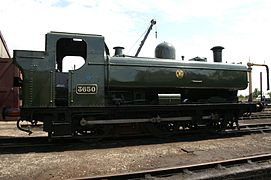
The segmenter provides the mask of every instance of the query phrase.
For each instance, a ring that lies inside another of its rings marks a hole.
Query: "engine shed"
[[[14,87],[13,80],[14,82],[14,77],[19,77],[20,75],[19,69],[16,66],[13,62],[6,43],[2,34],[0,30],[0,111],[1,115],[0,116],[0,120],[15,120],[18,118],[19,114],[20,99],[19,98],[19,89],[18,87]],[[3,114],[3,111],[9,111],[10,116],[5,117]]]

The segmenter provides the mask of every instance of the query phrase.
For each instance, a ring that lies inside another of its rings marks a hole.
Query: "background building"
[[[9,53],[7,45],[1,32],[0,30],[0,114],[0,120],[3,120],[3,110],[5,109],[10,111],[11,112],[17,112],[17,116],[18,114],[18,110],[20,106],[19,93],[19,88],[17,87],[13,87],[14,76],[15,77],[20,77],[20,73],[18,68],[12,63],[12,59],[10,53]],[[16,117],[6,117],[6,120],[12,120],[18,118]]]

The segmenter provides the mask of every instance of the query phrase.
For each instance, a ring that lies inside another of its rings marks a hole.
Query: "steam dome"
[[[175,49],[173,45],[169,43],[165,42],[164,42],[162,43],[161,43],[158,45],[157,46],[155,49],[155,56],[156,58],[169,59],[175,59]]]

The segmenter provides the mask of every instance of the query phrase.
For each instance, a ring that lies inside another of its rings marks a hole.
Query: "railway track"
[[[114,142],[118,141],[122,146],[126,144],[134,144],[132,145],[146,144],[151,143],[149,144],[164,142],[179,141],[183,141],[189,139],[193,141],[205,139],[222,138],[227,138],[258,133],[267,133],[271,131],[271,122],[266,123],[246,124],[240,124],[240,130],[232,129],[226,130],[226,131],[206,133],[206,130],[185,131],[181,131],[177,136],[164,138],[165,139],[158,139],[148,135],[144,135],[144,141],[142,140],[142,136],[131,136],[108,138],[102,140],[98,142],[90,140],[74,139],[59,139],[49,143],[47,136],[29,137],[22,137],[0,138],[0,154],[11,153],[16,153],[39,152],[48,152],[69,150],[88,149],[94,148],[98,146],[106,148],[111,147],[113,142],[114,146],[119,146]]]
[[[193,139],[197,139],[198,136],[205,139],[217,137],[217,138],[238,136],[245,135],[253,133],[257,133],[270,132],[271,130],[271,121],[267,121],[269,117],[271,120],[271,108],[268,108],[261,112],[253,114],[248,118],[241,118],[241,122],[239,126],[240,130],[233,129],[229,129],[225,131],[218,132],[211,132],[210,134],[206,134],[206,130],[202,130],[182,131],[175,137],[173,139],[178,139],[175,141],[181,141],[187,137]],[[47,136],[38,136],[36,137],[0,137],[0,153],[11,152],[20,152],[43,151],[44,148],[48,151],[54,151],[55,149],[59,149],[68,148],[73,149],[75,146],[80,147],[87,142],[76,139],[74,140],[69,139],[65,139],[57,140],[53,142],[48,142]],[[122,138],[117,139],[123,141],[128,141],[132,138],[133,139],[142,138],[142,136],[137,135],[135,136],[130,136]],[[116,141],[116,138],[107,137],[107,138],[98,143],[109,143],[112,141]],[[89,140],[87,143],[91,146],[98,145]],[[257,119],[266,119],[266,121],[263,121],[255,123]],[[39,126],[34,126],[34,128],[41,128],[40,123]],[[164,139],[167,140],[171,140],[170,136],[169,138]],[[29,126],[28,124],[23,126]],[[195,135],[195,138],[191,137]],[[143,137],[148,136],[147,134]]]
[[[257,113],[250,115],[252,116],[246,116],[248,117],[244,116],[239,119],[241,120],[248,120],[263,119],[271,119],[271,112],[263,112],[261,113]]]
[[[246,116],[240,117],[240,120],[248,120],[263,119],[271,119],[271,107],[266,107],[263,111],[255,113],[253,113],[249,116]]]
[[[71,140],[67,139],[56,141],[49,143],[47,137],[40,137],[0,138],[0,154],[22,154],[34,152],[34,153],[45,152],[59,152],[79,150],[84,150],[110,148],[129,146],[134,146],[146,144],[157,144],[170,142],[195,141],[209,139],[231,138],[258,133],[267,133],[271,131],[271,122],[263,121],[260,123],[252,123],[254,122],[249,120],[240,122],[240,130],[227,130],[222,132],[206,134],[206,132],[182,132],[179,136],[170,138],[162,139],[147,137],[142,139],[142,137],[125,138],[111,139],[106,139],[98,143],[93,143],[87,144],[84,142],[77,140]],[[116,174],[105,176],[85,177],[77,179],[211,179],[218,179],[251,178],[253,179],[265,177],[270,177],[270,159],[266,153],[262,155],[259,155],[258,159],[254,156],[241,158],[228,160],[224,161],[219,161],[199,164],[195,164],[187,166],[182,166],[184,169],[173,169],[178,167],[159,169],[155,169],[148,171],[132,172],[129,174]]]
[[[19,137],[5,138],[1,138],[0,141],[0,154],[11,153],[16,152],[14,153],[19,153],[38,152],[42,152],[51,151],[57,147],[60,147],[64,145],[64,142],[60,143],[61,142],[55,143],[49,143],[47,137],[41,136],[43,137]]]
[[[231,130],[225,131],[227,134],[227,132],[230,133],[238,133],[253,132],[257,133],[258,132],[270,132],[271,130],[271,122],[266,122],[268,123],[263,123],[247,124],[243,124],[239,125],[240,129],[241,130]]]
[[[200,180],[207,179],[255,179],[259,178],[262,179],[266,179],[271,176],[271,154],[260,154],[262,155],[257,155],[226,160],[203,163],[190,165],[180,166],[150,170],[134,172],[121,174],[117,174],[102,176],[87,177],[77,178],[77,180],[83,180],[88,179],[93,180],[106,179],[110,180],[133,179],[202,179]]]

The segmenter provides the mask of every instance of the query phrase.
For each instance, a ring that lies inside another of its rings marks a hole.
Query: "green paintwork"
[[[87,55],[86,62],[80,69],[69,71],[68,88],[68,102],[70,107],[100,106],[104,106],[104,80],[105,75],[104,46],[104,37],[97,35],[90,35],[82,34],[64,33],[53,32],[46,34],[46,52],[38,51],[24,51],[20,50],[14,51],[14,58],[15,62],[19,67],[23,74],[23,107],[55,107],[55,90],[56,48],[57,41],[62,38],[75,38],[84,40],[87,44]],[[76,94],[76,88],[77,84],[97,84],[98,90],[96,94]]]
[[[170,60],[138,58],[114,57],[110,59],[109,84],[110,87],[123,87],[140,88],[144,87],[155,88],[211,88],[222,89],[239,90],[247,88],[247,67],[242,65],[225,64],[219,63],[195,62],[186,62],[175,60]],[[184,72],[183,78],[177,78],[176,73],[177,70],[180,70]]]
[[[86,42],[87,46],[86,62],[82,67],[76,70],[72,70],[68,72],[68,93],[67,98],[69,107],[82,107],[105,106],[107,94],[106,88],[112,89],[117,88],[141,88],[144,92],[144,88],[163,89],[186,89],[184,88],[214,89],[241,90],[247,88],[247,67],[242,65],[237,65],[218,63],[196,62],[186,62],[178,60],[126,57],[113,57],[105,56],[104,51],[104,37],[96,35],[51,32],[46,35],[46,51],[14,51],[14,58],[15,62],[20,68],[23,74],[23,107],[55,107],[56,85],[56,52],[58,40],[62,38],[80,39]],[[76,89],[78,85],[93,87],[97,87],[95,93],[76,93]],[[178,78],[175,71],[181,71],[183,74]]]
[[[46,35],[46,49],[48,56],[49,61],[55,61],[56,57],[56,45],[58,40],[62,38],[70,38],[81,39],[85,41],[87,45],[87,56],[85,60],[85,64],[79,69],[69,71],[68,90],[69,95],[68,98],[69,107],[99,106],[104,106],[104,46],[104,38],[99,35],[81,34],[67,33],[51,32]],[[80,94],[80,95],[76,94],[76,88],[77,84],[97,84],[98,88],[97,94],[90,94],[84,95]]]
[[[23,107],[46,107],[53,106],[52,101],[52,97],[53,95],[51,90],[53,81],[53,73],[54,69],[50,66],[50,62],[45,58],[45,53],[38,51],[14,51],[14,60],[19,67],[23,74],[23,89],[22,93],[23,97]]]
[[[79,106],[77,107],[84,106],[104,106],[104,65],[86,65],[79,69],[81,70],[71,71],[69,73],[69,102],[69,106]],[[97,85],[98,89],[96,94],[77,94],[76,91],[76,86],[79,84],[93,84]]]

